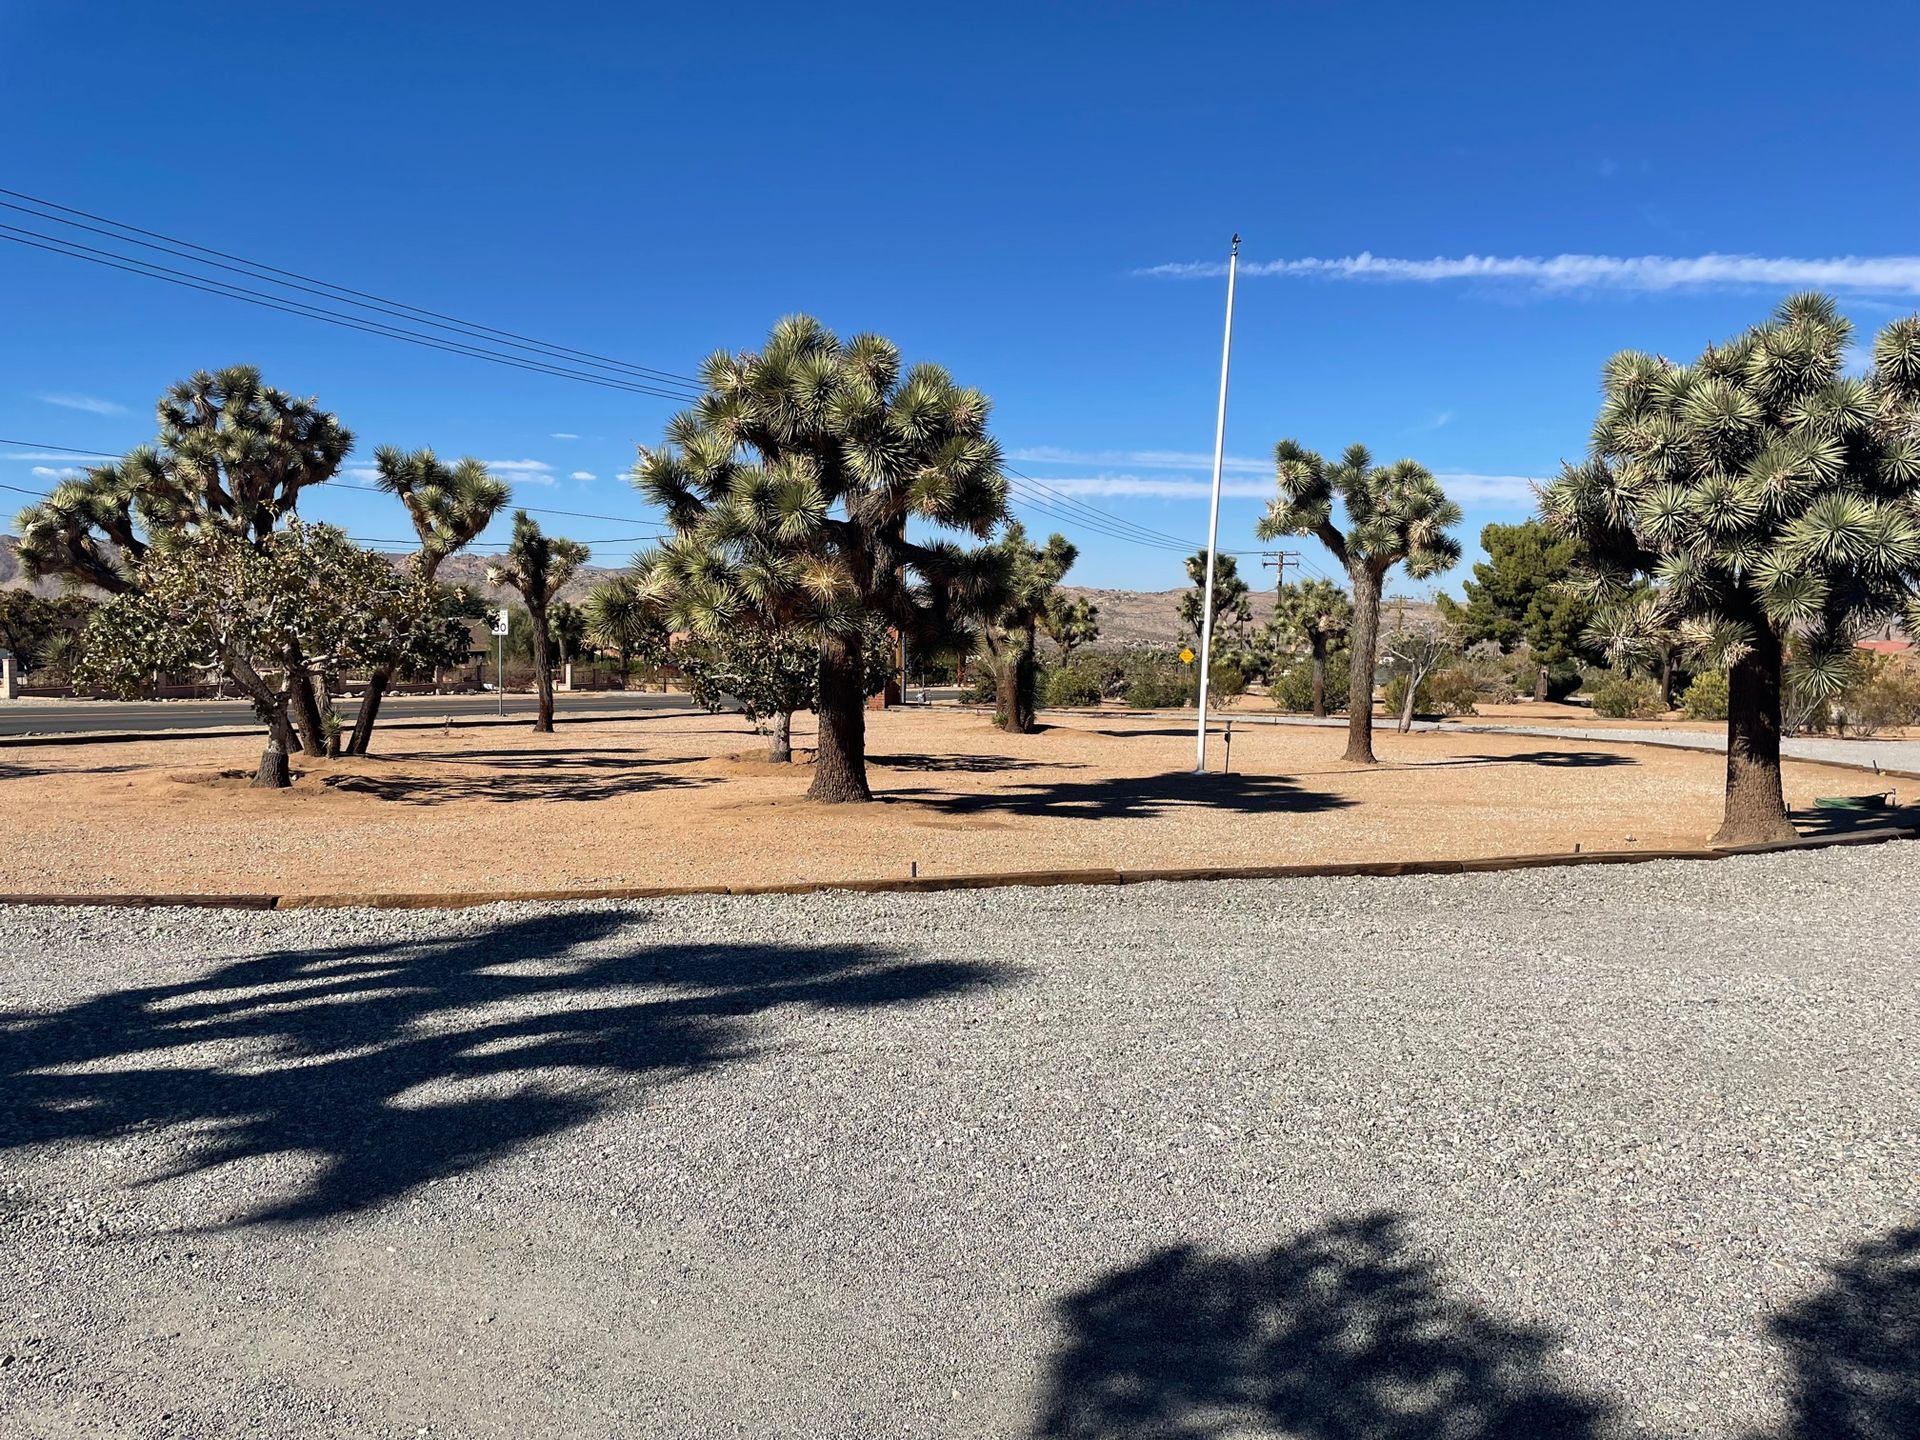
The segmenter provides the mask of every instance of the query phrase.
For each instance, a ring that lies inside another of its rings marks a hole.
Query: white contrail
[[[1887,294],[1920,294],[1920,256],[1841,256],[1825,258],[1773,257],[1715,253],[1692,257],[1583,255],[1435,257],[1423,260],[1377,256],[1364,251],[1356,256],[1243,263],[1242,274],[1406,283],[1429,283],[1466,280],[1510,281],[1548,290],[1601,289],[1659,291],[1745,285],[1819,289]],[[1172,278],[1201,278],[1222,275],[1225,267],[1215,262],[1182,262],[1137,269],[1137,275]]]

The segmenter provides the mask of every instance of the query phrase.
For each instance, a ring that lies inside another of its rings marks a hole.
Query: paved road
[[[1013,1437],[1382,1440],[1891,1440],[1920,1432],[1920,970],[1912,961],[1913,846],[1503,875],[877,896],[823,895],[425,913],[0,911],[0,1430],[28,1437]]]
[[[246,701],[221,701],[0,703],[0,735],[180,731],[255,727],[255,720]],[[388,696],[381,709],[381,724],[438,719],[449,714],[463,718],[494,717],[500,701],[493,695]],[[690,708],[686,695],[679,693],[603,691],[563,694],[556,698],[559,709],[576,713],[621,713]],[[504,705],[509,716],[533,717],[535,702],[531,695],[509,694]],[[350,721],[358,712],[358,700],[342,701],[342,714]]]

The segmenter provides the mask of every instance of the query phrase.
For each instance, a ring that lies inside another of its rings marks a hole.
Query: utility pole
[[[1206,774],[1207,717],[1218,519],[1220,499],[1235,285],[1240,238],[1236,232],[1231,245],[1213,464],[1199,663],[1200,667],[1197,699],[1196,774]]]
[[[1285,551],[1262,551],[1261,568],[1276,568],[1276,595],[1285,585],[1284,577],[1287,566],[1292,563],[1297,569],[1300,558],[1299,552]]]

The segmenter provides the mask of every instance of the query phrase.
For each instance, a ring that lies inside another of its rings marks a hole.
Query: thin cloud
[[[598,479],[594,473],[581,470],[576,471],[571,472],[569,478],[576,481],[592,481]]]
[[[1211,469],[1212,454],[1153,450],[1145,451],[1107,451],[1091,452],[1044,446],[1012,451],[1010,458],[1019,463],[1058,465],[1123,466],[1148,469]],[[1245,473],[1269,473],[1274,463],[1269,459],[1227,455],[1223,460],[1223,471]]]
[[[488,460],[483,462],[488,470],[511,481],[522,481],[533,484],[552,485],[556,483],[555,468],[546,462],[530,459],[515,460]]]
[[[52,468],[44,466],[34,466],[30,472],[32,476],[39,479],[54,480],[62,480],[75,477],[81,474],[80,470],[71,467],[61,468]]]
[[[579,434],[568,432],[550,432],[550,438],[562,441],[574,441],[580,438]]]
[[[43,394],[36,397],[43,402],[58,407],[103,416],[129,414],[128,407],[102,398],[73,394]]]
[[[1074,497],[1186,499],[1207,500],[1211,490],[1210,479],[1124,474],[1104,474],[1047,479],[1047,489]],[[1546,482],[1537,477],[1450,472],[1434,476],[1450,497],[1466,504],[1532,506],[1538,486]],[[1276,494],[1272,481],[1222,480],[1223,497],[1266,499]],[[1046,500],[1045,491],[1038,498]]]
[[[349,477],[360,482],[372,482],[378,480],[381,471],[374,467],[349,467],[345,473]]]
[[[19,462],[36,461],[59,461],[71,466],[74,460],[73,456],[61,453],[25,451],[0,453],[0,460]],[[104,461],[107,457],[103,455],[99,457]]]
[[[1920,295],[1920,256],[1841,256],[1817,258],[1711,253],[1693,257],[1566,254],[1551,256],[1466,256],[1423,259],[1383,257],[1366,252],[1342,258],[1309,257],[1242,264],[1241,275],[1395,283],[1506,282],[1548,292],[1591,290],[1666,292],[1738,287],[1813,288],[1843,292]],[[1227,266],[1212,261],[1168,263],[1136,270],[1136,275],[1165,278],[1201,278],[1225,275]]]

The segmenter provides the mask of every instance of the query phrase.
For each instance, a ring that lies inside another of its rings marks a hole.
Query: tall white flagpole
[[[1225,330],[1223,344],[1213,465],[1200,650],[1195,774],[1206,773],[1207,725],[1218,519],[1221,493],[1225,422],[1239,236],[1235,234],[1232,240],[1228,279]]]

